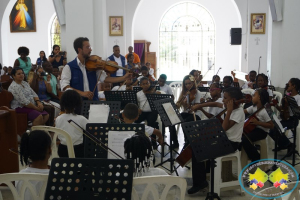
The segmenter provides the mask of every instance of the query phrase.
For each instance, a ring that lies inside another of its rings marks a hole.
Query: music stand
[[[108,145],[108,132],[111,131],[140,131],[145,132],[145,125],[143,124],[116,124],[96,123],[88,123],[86,126],[86,130],[91,133],[95,137],[105,144],[107,147]],[[108,152],[102,148],[103,147],[97,145],[91,140],[87,137],[86,136],[84,143],[84,157],[87,158],[107,158],[108,156]]]
[[[234,151],[225,131],[224,131],[220,122],[218,119],[210,119],[206,120],[182,123],[182,127],[184,132],[189,141],[197,162],[203,161],[209,159],[210,159],[211,175],[210,174],[211,182],[211,191],[207,195],[206,200],[214,200],[215,198],[220,199],[217,193],[214,193],[214,178],[215,158],[223,156],[234,152]]]
[[[133,89],[134,92],[136,93],[142,90],[142,87],[138,86],[134,86]],[[160,90],[160,86],[156,86],[156,90]]]
[[[171,103],[172,106],[181,122],[177,123],[178,124],[183,122],[184,121],[180,114],[180,113],[176,107],[176,106],[173,99],[169,98],[165,99],[163,99],[154,101],[154,105],[156,108],[156,110],[160,116],[162,123],[162,129],[164,130],[165,128],[177,124],[172,124],[163,106],[163,104],[167,103]],[[175,159],[174,159],[172,154],[173,150],[173,147],[170,145],[169,152],[170,150],[170,158],[169,158],[166,160],[155,166],[155,167],[160,166],[167,170],[172,174],[175,170],[177,177],[178,175],[177,169],[174,165],[174,163]],[[167,162],[170,162],[170,169],[167,168],[162,165]],[[172,136],[170,133],[170,144],[171,144],[172,144]]]
[[[209,89],[211,88],[207,87],[198,87],[198,90],[201,92],[209,92]]]
[[[81,111],[81,112],[84,117],[88,119],[89,118],[89,114],[90,106],[92,103],[93,105],[96,104],[100,105],[104,104],[105,105],[109,105],[110,109],[107,123],[111,123],[114,124],[114,123],[118,124],[119,122],[117,118],[115,116],[119,117],[120,112],[121,102],[117,101],[89,101],[85,100],[83,101],[83,105]]]
[[[107,101],[120,101],[121,103],[121,110],[123,110],[126,105],[126,104],[130,103],[134,103],[134,104],[138,105],[137,96],[136,97],[136,92],[132,91],[105,91],[105,96]]]
[[[133,160],[96,159],[76,158],[55,158],[52,160],[47,185],[45,199],[92,199],[115,199],[120,200],[122,199],[131,200],[131,196],[133,180]]]

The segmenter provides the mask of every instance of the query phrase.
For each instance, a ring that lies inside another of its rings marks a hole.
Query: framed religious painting
[[[10,30],[12,33],[17,32],[36,32],[36,28],[35,9],[35,1],[33,0],[16,0],[16,2],[13,7],[10,14]]]
[[[123,36],[123,16],[110,16],[109,19],[109,35],[112,36]]]
[[[249,33],[254,34],[265,34],[266,20],[266,14],[264,13],[252,13],[251,16],[251,32]]]

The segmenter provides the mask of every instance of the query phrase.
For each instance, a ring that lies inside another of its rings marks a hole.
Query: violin
[[[250,122],[256,121],[260,121],[259,120],[256,116],[259,112],[265,108],[265,106],[262,107],[255,112],[246,119],[244,125],[243,132],[247,134],[253,131],[256,127],[256,125],[255,125]],[[276,106],[278,103],[279,102],[275,99],[268,105],[272,106]]]
[[[85,65],[87,69],[88,70],[90,71],[103,70],[108,73],[111,74],[115,73],[117,70],[122,69],[129,72],[133,74],[133,76],[139,77],[138,76],[140,75],[136,73],[131,69],[129,69],[122,67],[118,66],[118,63],[114,61],[106,61],[102,60],[102,58],[96,55],[93,55],[88,58],[87,59]]]

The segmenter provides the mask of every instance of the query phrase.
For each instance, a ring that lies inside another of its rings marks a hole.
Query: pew
[[[0,107],[0,157],[0,174],[6,173],[10,173],[19,172],[19,166],[18,155],[15,154],[9,151],[9,149],[13,148],[14,150],[18,150],[17,135],[17,125],[16,114],[15,110],[10,109],[5,106],[1,106],[3,107]]]
[[[10,76],[11,75],[2,75],[0,78],[2,86],[2,88],[8,90],[8,86],[9,87],[13,80]]]

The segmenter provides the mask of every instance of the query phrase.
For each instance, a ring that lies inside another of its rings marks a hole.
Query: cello
[[[192,149],[190,143],[179,155],[179,156],[175,159],[178,164],[182,167],[184,167],[191,162],[192,156]],[[248,103],[252,101],[252,96],[248,94],[242,99],[234,101],[234,104],[239,105],[237,104],[244,103]],[[212,119],[216,118],[220,120],[221,124],[223,123],[223,118],[222,120],[221,115],[225,113],[227,110],[228,109],[224,109],[224,110],[220,112],[220,113],[216,115],[211,118]]]

